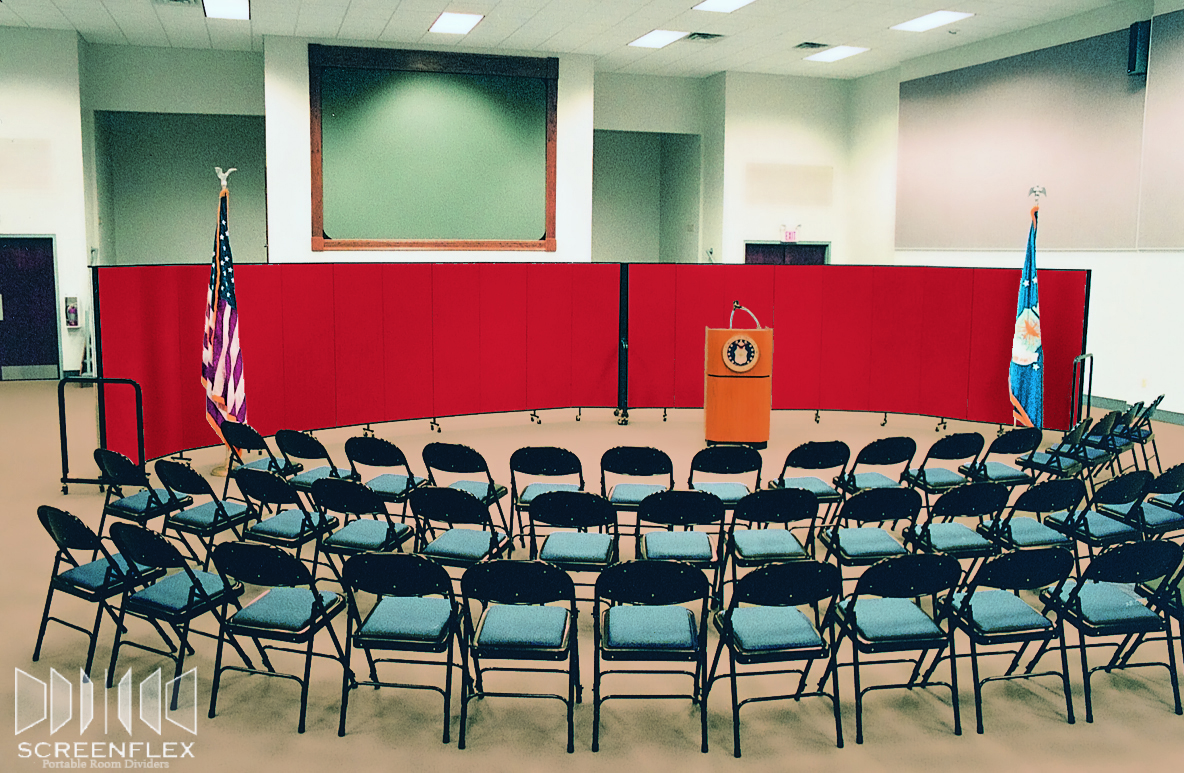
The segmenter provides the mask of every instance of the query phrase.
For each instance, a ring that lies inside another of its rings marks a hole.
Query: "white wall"
[[[594,137],[592,259],[598,262],[658,262],[660,258],[660,240],[661,134],[628,131],[596,131]]]
[[[705,108],[706,80],[700,79],[607,73],[598,73],[595,77],[594,107],[595,111],[594,128],[598,130],[653,132],[679,134],[702,134],[705,123]]]
[[[843,213],[848,243],[841,262],[863,264],[891,264],[894,259],[895,243],[899,87],[899,68],[861,78],[850,83],[849,97],[850,144],[848,150],[848,192]],[[832,256],[833,263],[840,261]]]
[[[91,294],[88,274],[79,75],[79,43],[75,32],[18,29],[0,26],[0,235],[53,236],[57,274],[59,339],[61,343],[61,364],[64,370],[79,370],[86,336],[83,330],[64,331],[62,296],[78,296],[83,315],[89,309]]]

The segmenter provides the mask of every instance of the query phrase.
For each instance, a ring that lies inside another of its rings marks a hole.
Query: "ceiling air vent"
[[[701,32],[691,32],[686,38],[686,40],[693,41],[705,41],[709,42],[717,40],[725,36],[721,34]]]
[[[800,49],[817,49],[826,48],[830,45],[816,42],[806,41],[796,45],[795,48]]]
[[[170,6],[201,6],[201,0],[151,0],[155,4]]]

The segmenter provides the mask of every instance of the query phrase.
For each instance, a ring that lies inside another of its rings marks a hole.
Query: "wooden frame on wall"
[[[558,58],[546,58],[498,56],[447,52],[328,46],[309,44],[309,70],[311,126],[312,206],[312,251],[371,250],[556,251],[555,209]],[[543,80],[545,95],[545,170],[544,233],[541,238],[532,240],[480,239],[330,239],[324,232],[324,188],[321,84],[323,71],[328,67],[431,73],[530,78]]]

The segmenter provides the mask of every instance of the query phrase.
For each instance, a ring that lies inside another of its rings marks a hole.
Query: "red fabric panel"
[[[825,303],[822,315],[820,371],[820,408],[827,410],[871,410],[870,379],[875,270],[872,266],[832,266],[823,274],[822,293]]]
[[[480,411],[482,388],[480,323],[481,319],[481,288],[480,274],[473,265],[455,264],[435,264],[433,268],[433,344],[435,353],[433,364],[434,407],[437,415],[444,416],[476,413]]]
[[[820,371],[823,310],[828,301],[823,292],[826,274],[834,268],[830,266],[780,266],[774,268],[774,299],[777,324],[774,335],[775,358],[772,380],[772,404],[774,409],[816,409],[820,404]]]
[[[370,264],[338,264],[333,266],[333,301],[334,358],[336,377],[336,412],[337,426],[361,425],[380,419],[385,405],[384,380],[377,375],[382,373],[385,345],[382,318],[384,307],[382,292],[382,266]]]
[[[576,265],[568,266],[572,277],[571,292],[571,396],[569,405],[595,407],[615,406],[617,402],[618,376],[619,284],[620,268],[616,265]]]
[[[1065,430],[1070,427],[1073,359],[1083,353],[1082,331],[1084,326],[1086,284],[1088,273],[1084,271],[1062,271],[1038,270],[1038,280],[1041,317],[1042,342],[1045,349],[1044,411],[1046,428]]]
[[[754,313],[764,327],[773,327],[774,268],[770,266],[744,265],[679,265],[676,286],[676,341],[674,353],[675,385],[674,407],[701,408],[704,404],[705,331],[707,327],[727,328],[734,301],[738,301]],[[753,327],[752,319],[746,313],[738,312],[733,322],[737,328],[745,329]]]
[[[286,418],[286,382],[284,369],[285,333],[282,279],[284,267],[275,265],[243,265],[235,268],[236,291],[239,313],[240,346],[243,358],[244,382],[247,398],[247,422],[265,436],[273,435],[277,429],[289,427]]]
[[[433,266],[429,264],[391,264],[381,266],[383,348],[381,373],[385,392],[385,408],[372,418],[376,421],[389,421],[436,416],[433,398],[434,343],[433,330]]]
[[[1011,425],[1011,410],[1008,394],[1008,375],[1016,311],[1017,294],[1021,273],[1019,269],[973,269],[974,276],[968,406],[968,416],[973,420]]]
[[[527,267],[526,342],[526,403],[530,409],[543,409],[572,406],[572,385],[573,353],[578,345],[573,336],[573,267],[569,264],[535,264]]]
[[[868,331],[871,340],[868,409],[901,413],[928,413],[919,402],[922,352],[924,333],[921,324],[925,300],[922,282],[927,268],[880,266],[873,268],[872,325]]]
[[[962,419],[968,417],[968,404],[974,272],[965,268],[925,268],[922,283],[924,306],[919,326],[911,334],[921,354],[919,404],[921,412],[937,416]]]
[[[480,399],[473,412],[495,412],[527,409],[527,314],[528,292],[527,281],[528,267],[524,264],[483,264],[476,267],[480,283]]]
[[[281,312],[285,330],[283,361],[284,378],[287,385],[283,422],[287,428],[301,430],[337,427],[337,383],[334,350],[335,338],[333,301],[334,297],[334,266],[329,264],[281,266],[281,288],[285,301]]]
[[[674,405],[675,385],[675,355],[677,335],[677,265],[636,264],[629,267],[629,298],[628,403],[630,407],[666,407]]]

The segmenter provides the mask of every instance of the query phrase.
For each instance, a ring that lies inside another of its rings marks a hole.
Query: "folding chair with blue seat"
[[[990,460],[991,455],[999,455],[1011,457],[1015,459],[1035,452],[1043,440],[1043,431],[1036,427],[1015,427],[1005,432],[992,441],[985,453],[968,464],[959,466],[958,471],[973,481],[999,483],[1010,488],[1020,485],[1030,485],[1036,481],[1034,476],[1009,464]]]
[[[111,536],[135,580],[124,591],[107,676],[107,689],[112,687],[121,647],[129,646],[169,658],[175,663],[174,684],[183,674],[186,655],[193,652],[188,642],[191,634],[210,636],[216,635],[192,629],[192,621],[209,612],[220,622],[227,604],[237,607],[244,589],[241,583],[229,583],[217,574],[191,568],[175,546],[159,534],[131,524],[115,523],[111,529]],[[169,651],[160,650],[135,642],[124,640],[128,615],[148,621],[164,639]],[[162,623],[171,626],[178,638],[175,647],[161,627]],[[235,639],[231,643],[246,663],[251,662]],[[148,579],[164,572],[172,572],[153,582]],[[172,704],[176,708],[179,690],[174,690]]]
[[[164,568],[137,567],[138,573],[129,572],[126,558],[119,553],[111,554],[99,537],[75,515],[43,504],[37,511],[38,518],[57,546],[48,592],[32,659],[38,662],[49,621],[56,622],[87,635],[89,643],[84,670],[89,675],[93,664],[102,619],[104,612],[118,624],[118,618],[109,600],[143,584],[154,582],[165,574]],[[94,623],[90,630],[49,614],[55,590],[98,605]],[[103,556],[96,560],[74,554],[88,553]]]
[[[701,752],[708,752],[706,665],[707,611],[712,589],[700,569],[678,561],[648,560],[631,560],[607,567],[597,580],[593,622],[594,638],[593,726],[592,751],[599,751],[602,704],[609,699],[688,699],[700,709]],[[656,674],[688,676],[693,680],[690,694],[604,694],[601,687],[605,676]],[[692,669],[619,668],[602,670],[602,662],[663,663],[692,663]]]
[[[517,532],[524,546],[527,540],[523,514],[529,511],[535,498],[544,493],[559,491],[583,491],[585,486],[581,463],[578,456],[566,449],[557,447],[525,447],[514,451],[510,459],[512,521],[516,519]]]
[[[236,539],[241,538],[241,526],[252,516],[245,503],[220,499],[207,479],[185,464],[162,458],[154,466],[157,477],[174,498],[181,500],[187,498],[202,497],[205,501],[168,514],[162,526],[162,533],[175,531],[196,562],[201,562],[203,570],[208,570],[211,550],[216,537],[227,531],[232,532]],[[203,549],[203,555],[199,555],[186,538],[187,533],[197,539]]]
[[[943,686],[951,689],[954,735],[961,735],[954,628],[948,620],[948,598],[943,595],[955,587],[961,574],[960,565],[952,556],[928,554],[908,554],[885,559],[867,568],[858,580],[853,594],[839,602],[835,608],[841,638],[851,641],[854,682],[857,744],[863,742],[863,697],[868,692],[884,689]],[[917,651],[917,658],[876,659],[867,664],[912,663],[914,667],[908,681],[900,684],[879,684],[864,688],[861,681],[861,654],[894,654],[908,651]],[[949,683],[931,681],[933,667],[922,678],[921,671],[926,655],[933,651],[936,663],[947,649],[950,674]],[[930,597],[935,614],[931,616],[915,601],[921,597]],[[840,666],[835,658],[833,667]]]
[[[298,558],[305,544],[312,543],[314,547],[312,562],[314,570],[318,563],[321,539],[338,527],[338,519],[315,508],[307,508],[293,483],[273,472],[243,468],[236,473],[239,488],[247,503],[253,523],[244,530],[242,539],[272,545],[291,550]]]
[[[1118,411],[1110,411],[1094,424],[1088,425],[1078,442],[1070,443],[1063,441],[1050,448],[1049,452],[1073,460],[1081,465],[1083,475],[1092,490],[1095,476],[1100,468],[1107,467],[1113,473],[1115,469],[1116,454],[1107,443],[1092,445],[1087,441],[1091,433],[1099,437],[1110,437],[1121,415]]]
[[[451,578],[442,566],[426,557],[415,554],[371,553],[350,556],[344,564],[342,582],[347,593],[348,609],[339,736],[345,736],[349,693],[356,687],[392,687],[435,691],[443,696],[443,743],[449,743],[453,670],[461,667],[456,658],[460,633],[460,610],[453,594]],[[382,681],[376,672],[379,663],[425,666],[444,666],[444,685]],[[358,680],[351,668],[351,651],[360,648],[365,654],[369,668],[369,681]],[[398,657],[374,657],[376,653],[445,654],[445,659]],[[374,597],[374,603],[365,608],[359,596],[364,593]]]
[[[792,470],[799,471],[813,471],[832,470],[834,474],[826,477],[834,479],[842,476],[850,459],[850,450],[846,443],[837,441],[810,441],[797,446],[787,455],[780,475],[768,484],[770,489],[785,488],[805,489],[813,493],[818,503],[825,506],[827,515],[833,505],[843,499],[840,492],[820,477],[787,474]]]
[[[1184,530],[1184,497],[1180,496],[1184,489],[1184,463],[1170,468],[1149,482],[1144,490],[1142,499],[1131,503],[1109,504],[1097,504],[1097,510],[1128,525],[1148,539],[1153,539]]]
[[[840,567],[870,566],[887,557],[904,555],[908,550],[882,525],[899,521],[911,523],[915,521],[922,504],[920,493],[913,489],[903,488],[873,488],[860,491],[848,497],[843,503],[832,525],[819,530],[819,540],[826,549],[824,561],[833,557]]]
[[[1039,516],[1054,513],[1076,512],[1086,495],[1086,486],[1079,478],[1064,478],[1044,481],[1033,485],[1021,493],[1004,515],[996,518],[986,518],[975,530],[1003,550],[1007,550],[1054,546],[1072,549],[1072,541],[1065,535],[1042,522]]]
[[[508,494],[508,488],[495,482],[484,457],[477,451],[465,445],[434,442],[426,445],[422,451],[422,457],[428,472],[429,486],[446,487],[466,492],[480,501],[486,508],[497,507],[501,529],[507,534],[512,534],[511,529],[512,524],[508,522],[500,500]],[[475,475],[477,479],[468,477]]]
[[[1063,619],[1058,616],[1055,622],[1034,608],[1019,595],[1019,591],[1036,591],[1058,586],[1068,578],[1074,564],[1072,555],[1064,548],[1052,547],[1015,551],[990,558],[976,572],[965,591],[955,592],[951,599],[951,619],[969,638],[978,734],[984,733],[982,687],[989,682],[1056,676],[1061,680],[1065,701],[1067,723],[1074,724],[1074,717]],[[1033,673],[1034,667],[1053,639],[1059,642],[1062,670]],[[1011,655],[1012,659],[1004,674],[980,677],[979,656]],[[1038,652],[1021,673],[1015,673],[1029,645],[1034,642],[1041,644]],[[1020,644],[1018,649],[980,653],[979,648]]]
[[[970,526],[956,519],[975,519],[975,527],[985,521],[999,518],[1006,506],[1009,498],[1009,489],[1001,483],[973,482],[951,489],[940,496],[929,509],[928,517],[905,527],[902,534],[905,544],[915,552],[945,554],[960,559],[969,559],[973,562],[999,552],[999,547]]]
[[[727,510],[731,510],[740,499],[752,492],[760,490],[763,461],[759,451],[749,446],[741,445],[716,445],[702,449],[695,454],[691,461],[688,483],[688,489],[714,494],[721,500]],[[753,475],[751,485],[736,478],[744,478]],[[705,481],[704,475],[712,476]],[[695,473],[700,473],[698,481]]]
[[[642,559],[675,560],[697,567],[706,572],[714,591],[718,588],[725,545],[725,505],[716,495],[702,491],[664,491],[651,495],[642,501],[638,510],[638,525],[640,530],[636,550],[637,557]]]
[[[218,544],[214,550],[214,563],[226,585],[246,584],[259,591],[231,614],[223,600],[218,645],[212,683],[208,716],[214,719],[223,674],[228,671],[279,677],[295,681],[301,685],[298,733],[304,733],[305,729],[312,661],[314,656],[327,657],[345,667],[345,655],[331,622],[345,607],[344,595],[317,589],[315,578],[303,562],[276,546],[242,542]],[[250,637],[259,646],[265,669],[255,669],[248,660],[241,666],[223,664],[224,643],[236,636]],[[267,655],[268,651],[304,654],[303,677],[275,671]],[[316,636],[326,629],[334,645],[337,655],[314,652]],[[301,650],[282,644],[305,645]],[[262,645],[262,641],[282,643]]]
[[[1144,460],[1144,468],[1150,471],[1150,462],[1154,458],[1157,474],[1163,472],[1158,455],[1158,451],[1154,437],[1154,428],[1151,421],[1165,395],[1160,394],[1150,405],[1145,407],[1131,423],[1129,427],[1122,435],[1124,439],[1129,440],[1139,447]],[[1149,443],[1152,448],[1152,454],[1148,456],[1146,448]]]
[[[596,494],[580,491],[554,491],[542,493],[531,502],[528,526],[531,558],[544,560],[569,572],[599,572],[619,560],[619,532],[616,511],[608,501]],[[540,544],[539,537],[542,529],[547,529]]]
[[[154,488],[145,469],[131,461],[127,456],[112,450],[100,448],[94,451],[94,459],[101,472],[100,480],[107,488],[97,533],[102,537],[106,520],[109,515],[145,526],[149,521],[179,510],[192,504],[192,497],[176,497],[165,488]],[[137,493],[124,495],[123,487],[140,489]]]
[[[920,490],[924,495],[926,509],[931,508],[930,495],[939,495],[969,481],[965,474],[943,467],[930,465],[930,461],[955,462],[961,460],[975,460],[981,452],[985,442],[981,434],[974,432],[952,434],[941,438],[931,446],[919,467],[915,469],[907,469],[902,476],[901,481],[911,487]]]
[[[417,540],[418,552],[445,566],[465,568],[480,561],[501,557],[512,552],[513,543],[508,534],[494,526],[487,506],[470,493],[462,489],[425,486],[414,489],[409,496],[410,507],[416,518],[420,533]]]
[[[600,495],[609,500],[618,511],[636,512],[642,500],[651,494],[674,489],[673,465],[669,456],[659,449],[650,447],[621,446],[608,449],[602,456],[600,464]],[[635,524],[635,535],[639,533],[639,524]]]
[[[734,757],[741,757],[739,710],[748,703],[816,696],[831,700],[835,723],[836,745],[841,748],[843,743],[837,669],[831,669],[833,689],[806,692],[805,687],[811,667],[816,660],[831,660],[835,652],[833,613],[841,588],[841,574],[835,565],[805,560],[799,562],[770,564],[757,569],[741,578],[735,586],[728,607],[713,616],[719,640],[707,682],[708,692],[715,679],[726,676],[716,673],[722,652],[727,648],[733,722]],[[739,700],[738,677],[767,676],[800,674],[797,689],[789,694],[761,695]],[[737,666],[783,664],[805,664],[796,668],[752,671],[739,671]],[[797,607],[807,605],[813,609],[813,621]]]
[[[1118,669],[1160,666],[1169,670],[1175,714],[1184,714],[1180,695],[1171,622],[1164,612],[1174,587],[1171,583],[1162,581],[1177,572],[1184,554],[1184,546],[1165,540],[1122,543],[1110,548],[1092,559],[1078,581],[1071,580],[1039,596],[1048,611],[1053,611],[1076,629],[1081,637],[1080,649],[1087,722],[1093,722],[1091,677],[1095,671],[1111,672]],[[1167,649],[1167,661],[1130,661],[1138,648],[1150,640],[1151,635],[1161,633]],[[1091,647],[1115,647],[1113,655],[1106,665],[1089,667],[1087,650]],[[1159,580],[1158,589],[1144,595],[1137,592],[1135,585],[1147,586]],[[1088,638],[1120,637],[1121,641],[1090,644]]]
[[[1080,568],[1079,545],[1085,545],[1092,558],[1096,549],[1120,543],[1142,539],[1141,532],[1121,520],[1106,514],[1100,509],[1106,505],[1128,510],[1142,500],[1146,488],[1153,478],[1151,472],[1136,470],[1109,480],[1097,488],[1085,506],[1072,511],[1062,511],[1050,513],[1043,519],[1046,525],[1072,539],[1074,556]]]
[[[1037,482],[1044,478],[1055,480],[1080,477],[1087,471],[1080,460],[1085,453],[1084,438],[1092,422],[1092,418],[1086,417],[1063,435],[1061,440],[1044,451],[1034,451],[1018,458],[1017,463],[1020,468],[1031,472]],[[1097,450],[1098,455],[1104,453]]]
[[[288,478],[302,471],[304,466],[274,454],[263,436],[248,424],[225,420],[219,428],[228,447],[229,455],[228,472],[222,494],[223,499],[227,498],[230,483],[238,469],[247,468],[275,472],[283,477]],[[246,463],[244,456],[245,451],[263,454],[261,458]]]
[[[1083,441],[1086,446],[1109,452],[1113,457],[1116,468],[1116,474],[1121,474],[1126,471],[1121,461],[1122,455],[1129,452],[1132,459],[1131,471],[1139,469],[1138,458],[1134,443],[1129,437],[1130,429],[1142,412],[1143,403],[1139,402],[1131,406],[1124,412],[1114,412],[1118,418],[1110,425],[1109,433],[1103,434],[1104,422],[1097,422],[1086,435]]]
[[[916,443],[913,438],[901,436],[879,439],[870,443],[860,450],[850,468],[842,472],[833,482],[846,498],[859,492],[871,489],[900,488],[904,473],[908,471],[916,452]],[[899,466],[899,471],[893,479],[879,470],[856,472],[861,467],[879,467],[892,472]]]
[[[357,481],[334,478],[322,478],[312,484],[312,497],[317,510],[324,515],[331,513],[341,516],[342,528],[321,537],[320,549],[326,556],[327,562],[337,579],[341,582],[342,576],[332,557],[339,556],[343,561],[353,555],[370,552],[393,552],[415,537],[415,530],[405,523],[395,522],[387,511],[384,501],[375,491]]]
[[[407,496],[413,488],[427,483],[427,479],[414,474],[403,451],[390,441],[372,436],[359,436],[347,439],[344,446],[345,453],[351,467],[352,477],[356,480],[362,480],[362,468],[390,468],[400,472],[385,472],[362,481],[386,503],[402,505],[402,515],[406,514]]]
[[[276,432],[275,441],[286,462],[291,463],[293,458],[308,461],[322,461],[326,463],[304,470],[291,478],[291,484],[299,491],[310,494],[313,481],[325,478],[334,478],[357,479],[353,469],[338,467],[332,460],[327,448],[318,440],[309,433],[288,429],[281,429]]]
[[[470,701],[489,697],[516,697],[557,699],[565,704],[567,711],[567,753],[574,753],[574,707],[581,699],[576,598],[572,580],[562,569],[541,561],[517,561],[498,559],[473,565],[464,572],[461,581],[465,648],[461,652],[465,660],[458,748],[465,749]],[[566,675],[566,694],[494,691],[485,688],[486,674],[512,672],[530,674],[557,673]],[[566,662],[563,668],[517,665],[482,666],[490,660],[520,663],[534,661]]]
[[[720,598],[724,597],[725,585],[737,582],[739,568],[753,568],[776,562],[802,561],[810,559],[813,553],[815,531],[819,506],[814,494],[807,489],[784,488],[752,492],[736,504],[727,532],[724,565],[730,568],[730,580],[721,580],[717,585]],[[803,532],[801,540],[795,532]]]

